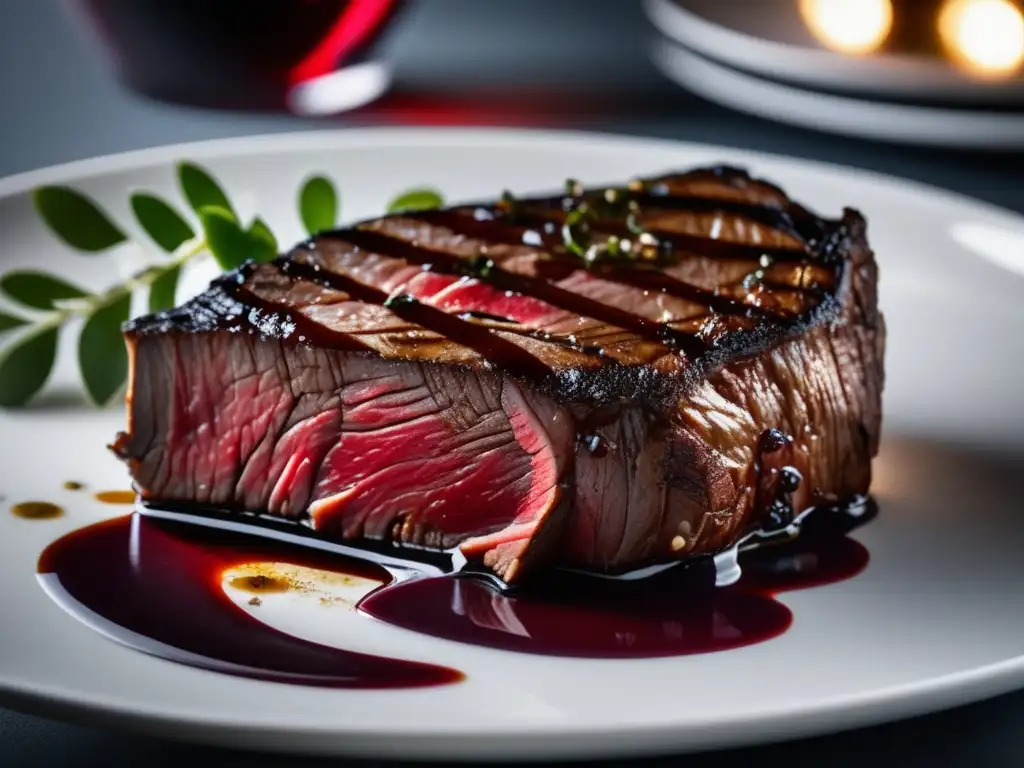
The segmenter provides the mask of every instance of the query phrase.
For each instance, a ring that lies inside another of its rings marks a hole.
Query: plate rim
[[[1024,224],[1024,212],[930,183],[851,165],[720,144],[601,131],[570,129],[483,127],[360,126],[259,133],[159,145],[63,162],[0,177],[0,199],[30,192],[34,187],[166,165],[186,156],[190,159],[214,159],[240,155],[258,155],[316,149],[340,149],[400,144],[439,147],[465,146],[468,141],[477,147],[499,144],[535,144],[588,142],[614,149],[629,145],[639,145],[655,150],[684,149],[718,153],[751,165],[761,162],[794,164],[803,171],[852,175],[864,182],[887,185],[908,193],[938,197],[951,204],[982,209],[989,215],[1012,218]]]
[[[378,757],[382,755],[415,758],[516,760],[542,757],[620,757],[664,754],[669,749],[675,754],[776,743],[819,735],[840,733],[968,705],[1024,687],[1024,654],[970,670],[818,701],[813,705],[680,722],[672,719],[602,728],[559,721],[533,723],[512,729],[489,728],[401,730],[388,727],[347,730],[342,726],[299,724],[254,727],[250,720],[223,717],[217,720],[106,697],[83,701],[78,691],[51,686],[40,687],[0,680],[0,703],[17,711],[87,725],[116,726],[166,739],[173,730],[187,730],[187,742],[248,749],[238,738],[243,733],[251,748],[284,754],[323,754]]]
[[[937,148],[995,152],[1006,152],[1024,147],[1024,111],[1000,113],[977,109],[960,109],[873,100],[857,95],[821,92],[774,80],[723,63],[664,37],[653,46],[651,56],[653,63],[670,81],[711,101],[756,117],[823,133],[888,142],[903,145],[916,143]],[[823,116],[817,123],[800,117],[811,113]],[[845,118],[853,112],[859,115],[857,123]],[[927,134],[921,132],[922,125],[931,127]]]
[[[278,726],[260,725],[258,739],[252,738],[252,722],[226,714],[216,720],[156,706],[140,707],[138,702],[12,678],[0,679],[0,702],[15,709],[88,724],[115,724],[166,738],[173,731],[187,731],[189,741],[245,748],[245,744],[278,752],[450,758],[494,758],[634,756],[768,743],[857,728],[968,704],[1024,686],[1024,653],[972,669],[766,711],[760,710],[704,718],[691,714],[683,718],[668,712],[656,721],[598,728],[593,723],[553,721],[483,727],[418,730],[408,723],[345,731],[344,724],[291,723]],[[530,129],[389,127],[331,129],[265,134],[172,144],[72,161],[0,179],[0,198],[21,194],[38,185],[153,167],[173,161],[185,153],[195,159],[330,148],[413,145],[434,146],[517,144],[521,146],[584,141],[611,148],[625,146],[717,152],[754,164],[760,160],[795,164],[802,171],[853,175],[868,183],[894,185],[902,192],[935,197],[1024,224],[1024,217],[1018,212],[932,185],[849,166],[717,145],[598,132]]]

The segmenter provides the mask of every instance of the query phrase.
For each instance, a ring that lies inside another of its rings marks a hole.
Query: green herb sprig
[[[121,330],[131,315],[134,294],[146,291],[150,313],[174,307],[181,274],[187,265],[210,255],[225,272],[250,261],[267,262],[279,256],[279,240],[260,216],[243,223],[220,182],[208,170],[190,161],[176,165],[177,186],[189,212],[178,211],[170,202],[146,190],[133,193],[129,199],[132,216],[150,242],[142,244],[160,253],[143,270],[95,294],[43,270],[18,269],[0,276],[0,293],[29,314],[0,311],[0,336],[16,335],[0,352],[0,407],[24,406],[45,385],[53,369],[62,329],[73,320],[83,320],[77,347],[78,368],[88,400],[97,407],[110,404],[124,388],[128,372],[128,357]],[[34,207],[48,229],[61,241],[85,256],[109,253],[130,242],[126,230],[92,198],[67,186],[44,186],[33,191]],[[333,182],[326,175],[311,175],[304,180],[297,195],[298,216],[310,236],[337,226],[341,199]],[[439,207],[445,203],[442,194],[427,187],[405,191],[388,204],[389,213]]]
[[[573,178],[566,181],[566,194],[563,200],[564,219],[561,231],[563,246],[568,253],[578,258],[587,269],[600,265],[660,265],[674,257],[670,245],[644,229],[640,223],[640,208],[638,203],[630,198],[630,193],[638,190],[633,185],[623,188],[608,187],[599,195],[585,196],[583,186]],[[622,218],[629,236],[603,235],[594,232],[594,224],[605,218]]]

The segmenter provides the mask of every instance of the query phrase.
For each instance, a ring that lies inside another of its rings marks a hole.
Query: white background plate
[[[972,77],[960,71],[943,58],[876,52],[870,55],[854,56],[830,50],[819,42],[807,27],[795,0],[762,0],[762,14],[752,14],[741,4],[724,3],[718,0],[643,0],[644,11],[656,28],[673,41],[706,57],[765,78],[801,83],[820,90],[843,89],[865,94],[939,100],[954,104],[1016,104],[1024,100],[1024,77],[989,79]],[[896,6],[897,17],[905,8]]]
[[[60,369],[34,408],[0,415],[4,456],[0,494],[6,498],[0,520],[0,702],[54,716],[125,725],[161,735],[240,747],[376,756],[495,757],[609,756],[732,745],[811,734],[907,716],[997,694],[1024,684],[1024,520],[1017,488],[1024,464],[1024,413],[1019,396],[1024,220],[1000,210],[929,188],[852,170],[718,148],[587,135],[499,131],[371,129],[214,142],[89,161],[0,181],[0,266],[45,265],[95,289],[109,283],[131,260],[77,255],[56,244],[37,222],[26,190],[41,183],[72,183],[98,198],[125,223],[129,190],[144,187],[176,199],[171,163],[184,158],[202,161],[222,179],[244,214],[262,213],[285,242],[301,236],[293,196],[303,175],[324,170],[339,180],[346,220],[378,213],[395,191],[414,184],[433,183],[454,199],[553,188],[569,175],[594,183],[717,161],[740,164],[783,185],[798,199],[831,216],[848,204],[864,210],[881,266],[881,295],[890,330],[884,447],[876,465],[881,518],[855,534],[872,552],[868,569],[853,581],[782,596],[796,616],[792,630],[768,643],[714,655],[639,661],[593,661],[516,655],[426,638],[341,612],[321,621],[303,605],[282,605],[266,618],[294,632],[351,647],[455,666],[469,674],[465,684],[417,691],[328,691],[251,681],[171,664],[115,645],[75,620],[44,595],[33,575],[39,550],[66,531],[121,511],[60,488],[64,480],[81,479],[95,488],[127,487],[127,475],[103,446],[123,424],[122,408],[96,413],[78,406],[71,336],[63,346]],[[33,497],[62,503],[70,514],[55,521],[23,521],[5,513],[8,504]]]
[[[905,104],[811,90],[779,82],[724,65],[667,39],[660,39],[652,47],[652,60],[662,73],[674,82],[711,101],[764,118],[843,135],[911,144],[978,150],[1007,151],[1024,147],[1024,113],[1020,112]]]

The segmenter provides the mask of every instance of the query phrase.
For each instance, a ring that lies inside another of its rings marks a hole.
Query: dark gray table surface
[[[1024,212],[1024,154],[970,154],[863,142],[777,125],[731,112],[685,94],[666,82],[649,63],[646,49],[653,35],[636,2],[584,0],[493,2],[474,0],[434,0],[414,5],[386,43],[398,75],[395,93],[379,104],[354,115],[314,121],[284,115],[223,113],[160,104],[131,95],[112,80],[98,51],[52,0],[0,0],[0,176],[61,162],[130,149],[200,139],[359,124],[416,122],[430,103],[431,122],[450,120],[540,125],[680,139],[774,152],[867,168],[931,183]],[[877,762],[907,766],[1018,766],[1023,764],[1024,692],[914,720],[799,742],[686,758],[694,768],[725,758],[728,765],[857,766]],[[321,763],[193,747],[109,730],[68,725],[0,709],[0,766],[43,765],[180,765],[211,758],[220,766],[313,765]],[[536,104],[553,96],[557,106],[538,109]],[[526,104],[528,114],[506,108],[509,103]],[[672,757],[650,761],[651,766],[673,764]]]

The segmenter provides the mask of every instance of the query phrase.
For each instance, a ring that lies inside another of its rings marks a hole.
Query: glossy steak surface
[[[843,503],[867,492],[880,432],[885,330],[877,305],[877,270],[861,214],[848,208],[836,219],[822,218],[739,168],[710,167],[588,190],[570,181],[565,194],[395,214],[319,235],[270,263],[248,263],[178,309],[133,320],[124,330],[131,353],[128,429],[114,441],[144,500],[261,513],[306,522],[325,538],[387,540],[423,548],[457,548],[510,583],[555,564],[611,573],[722,551],[751,530],[784,528],[807,507]]]

